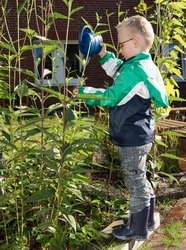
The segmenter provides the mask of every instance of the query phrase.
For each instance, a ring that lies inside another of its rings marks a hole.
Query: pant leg
[[[130,193],[129,208],[131,213],[135,213],[140,211],[145,207],[149,206],[150,204],[150,198],[154,196],[154,192],[152,187],[146,176],[146,163],[147,155],[152,147],[152,143],[149,144],[137,147],[118,147],[121,163],[125,184]]]

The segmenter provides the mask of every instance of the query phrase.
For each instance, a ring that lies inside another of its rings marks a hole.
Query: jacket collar
[[[150,54],[145,52],[142,52],[138,54],[137,55],[126,60],[124,60],[124,63],[129,63],[134,62],[140,60],[152,60],[151,55]]]

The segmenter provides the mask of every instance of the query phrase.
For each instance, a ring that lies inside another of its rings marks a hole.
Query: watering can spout
[[[100,44],[103,43],[103,39],[101,35],[95,35],[91,28],[87,25],[86,25],[84,26],[83,26],[79,33],[79,49],[80,51],[84,56],[88,56],[89,59],[94,55],[99,53],[100,52],[102,48]]]

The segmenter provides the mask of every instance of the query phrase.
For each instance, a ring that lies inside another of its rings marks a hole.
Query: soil
[[[170,209],[176,202],[179,199],[186,197],[186,172],[182,172],[178,173],[175,173],[171,174],[172,176],[178,180],[178,182],[175,181],[168,177],[160,176],[157,181],[158,182],[154,184],[154,188],[156,196],[157,204],[157,209],[160,213],[163,216],[167,214]],[[123,180],[121,175],[117,173],[113,173],[111,178],[112,179],[108,180],[109,177],[105,178],[103,178],[103,172],[99,177],[99,174],[98,173],[91,175],[92,182],[101,183],[105,183],[105,185],[103,185],[101,189],[97,190],[99,195],[103,194],[107,192],[108,196],[115,198],[122,198],[127,199],[129,198],[129,194],[127,190],[124,185]],[[107,186],[108,182],[109,182],[108,188],[103,188],[103,186]],[[165,203],[162,207],[161,209],[161,203]],[[106,172],[104,176],[108,176]]]
[[[167,178],[160,178],[158,186],[156,190],[157,196],[160,199],[158,200],[162,200],[164,198],[173,198],[173,197],[177,198],[181,198],[185,197],[186,191],[186,173],[182,173],[182,172],[178,174],[174,174],[174,178],[175,176],[179,183],[178,185],[178,183]]]

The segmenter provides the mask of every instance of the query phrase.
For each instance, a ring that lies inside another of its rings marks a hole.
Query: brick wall
[[[96,23],[96,11],[102,18],[102,22],[107,24],[106,15],[106,11],[109,13],[115,12],[116,13],[118,12],[118,8],[117,1],[111,0],[98,0],[94,1],[90,0],[74,0],[73,4],[73,8],[80,6],[85,7],[80,11],[74,14],[70,24],[69,37],[70,40],[78,40],[78,36],[80,28],[84,25],[84,23],[81,17],[83,17],[94,27]],[[99,56],[94,56],[91,60],[88,66],[86,71],[87,81],[87,85],[92,85],[96,87],[102,86],[106,84],[112,84],[112,78],[107,77],[99,65],[98,62]],[[16,26],[17,22],[16,5],[16,0],[9,0],[7,6],[10,10],[8,16],[8,23],[10,31],[11,36],[13,41],[17,40],[17,30]],[[120,11],[127,11],[127,17],[136,14],[134,8],[139,2],[139,0],[133,1],[122,1],[123,3]],[[61,40],[65,39],[66,27],[66,20],[61,20],[56,22],[57,31]],[[67,14],[67,8],[62,0],[54,0],[53,11],[59,12],[65,15]],[[24,54],[25,59],[21,62],[24,67],[33,70],[33,60],[30,52]],[[115,42],[117,41],[117,33],[115,27],[117,24],[117,15],[110,16],[111,25]],[[30,28],[35,30],[38,32],[37,28],[35,15],[33,14],[31,18],[31,23]],[[27,28],[26,21],[26,15],[21,16],[20,23],[20,28]],[[53,27],[49,30],[48,38],[52,39],[56,39],[56,35]],[[103,34],[103,38],[106,43],[111,43],[110,35],[107,33]],[[36,0],[38,6],[40,6],[42,2],[45,3],[45,0]],[[155,0],[148,0],[148,5],[152,4]],[[37,8],[38,13],[39,15],[40,8]],[[179,85],[185,89],[185,85]],[[19,4],[24,1],[20,0]],[[104,29],[101,26],[100,29]],[[39,20],[39,24],[41,23]]]

